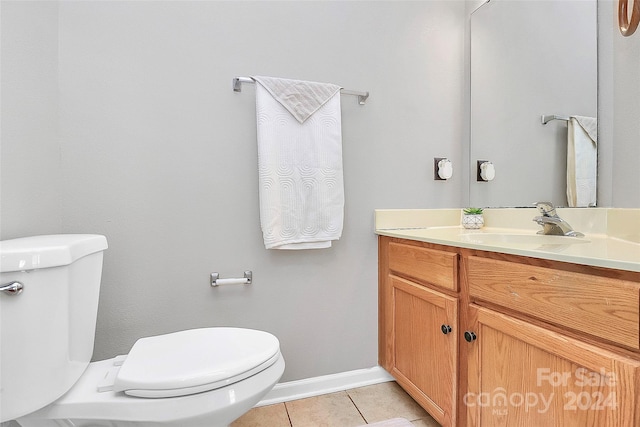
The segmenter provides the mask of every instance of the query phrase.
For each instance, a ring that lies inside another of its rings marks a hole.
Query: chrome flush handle
[[[20,294],[23,290],[24,289],[24,285],[20,282],[16,281],[14,281],[4,285],[0,286],[0,292],[2,292],[9,295],[16,295]]]

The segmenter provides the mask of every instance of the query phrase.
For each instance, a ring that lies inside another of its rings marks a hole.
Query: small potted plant
[[[483,209],[471,207],[463,209],[462,222],[463,227],[467,229],[479,229],[484,226]]]

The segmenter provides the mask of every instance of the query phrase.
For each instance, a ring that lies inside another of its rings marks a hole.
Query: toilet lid
[[[255,330],[235,328],[201,328],[139,339],[134,345],[117,373],[114,384],[113,391],[123,391],[127,394],[140,397],[173,397],[211,390],[231,384],[263,370],[275,363],[280,354],[278,339],[269,333]]]

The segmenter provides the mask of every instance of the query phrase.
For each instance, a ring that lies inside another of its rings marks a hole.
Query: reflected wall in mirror
[[[471,165],[470,206],[531,206],[534,201],[547,200],[558,206],[566,206],[567,121],[555,120],[545,125],[541,124],[541,115],[580,116],[597,117],[597,1],[534,1],[490,0],[473,13],[471,19],[471,130],[470,157]],[[491,161],[495,168],[495,179],[489,182],[475,181],[477,160]]]

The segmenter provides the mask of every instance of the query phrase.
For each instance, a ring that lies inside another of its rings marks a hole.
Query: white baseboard
[[[372,368],[355,370],[346,372],[281,383],[279,383],[255,406],[257,407],[290,401],[349,389],[391,381],[395,379],[381,367],[377,366]]]

